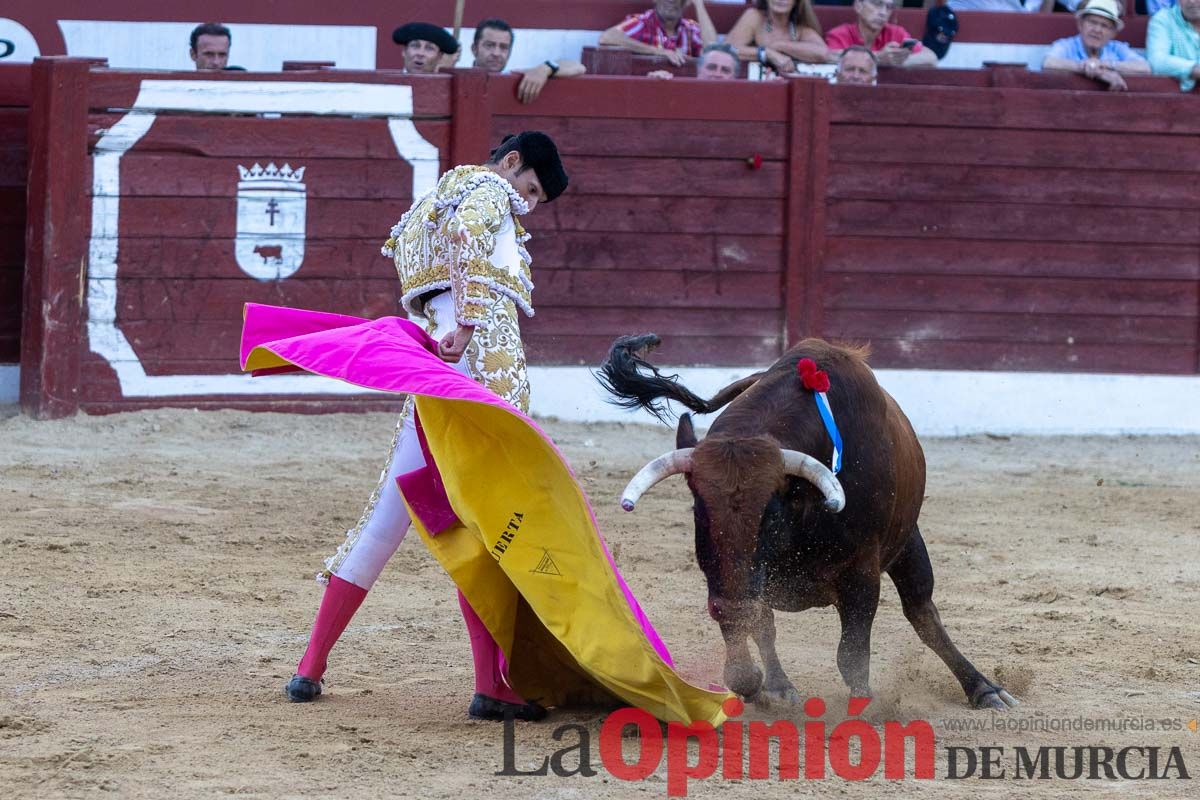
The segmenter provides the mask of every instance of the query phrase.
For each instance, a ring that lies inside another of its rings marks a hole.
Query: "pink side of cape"
[[[260,347],[295,365],[295,371],[303,370],[374,390],[480,403],[497,407],[521,419],[550,446],[573,479],[575,474],[553,441],[532,419],[435,356],[436,342],[418,326],[397,316],[370,320],[344,315],[249,303],[245,305],[240,361],[244,370],[252,350]],[[671,655],[621,575],[599,530],[591,505],[580,486],[592,526],[630,608],[657,653],[668,665],[672,665]],[[292,370],[285,367],[257,371],[253,374],[271,374]]]

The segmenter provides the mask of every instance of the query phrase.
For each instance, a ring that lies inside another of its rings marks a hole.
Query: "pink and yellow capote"
[[[619,699],[668,722],[706,721],[716,726],[725,720],[721,705],[732,694],[705,690],[687,683],[674,671],[670,654],[620,574],[601,535],[586,496],[554,443],[530,418],[434,355],[435,341],[418,326],[397,316],[373,319],[255,304],[245,305],[240,365],[255,375],[302,370],[374,390],[413,395],[427,467],[399,478],[415,529],[479,615],[507,658],[510,683],[519,694],[548,706]]]

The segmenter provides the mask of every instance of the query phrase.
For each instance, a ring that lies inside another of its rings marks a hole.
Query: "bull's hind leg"
[[[913,532],[901,553],[887,570],[897,588],[905,615],[923,642],[937,654],[949,668],[960,683],[972,707],[1000,710],[1017,705],[1017,701],[1005,690],[982,675],[956,648],[944,627],[932,598],[934,578],[926,547],[918,529],[914,528]]]
[[[775,648],[776,634],[773,610],[764,603],[759,618],[754,626],[752,634],[762,660],[765,675],[759,695],[754,699],[757,704],[768,707],[779,705],[799,704],[801,698],[799,693],[784,671]]]

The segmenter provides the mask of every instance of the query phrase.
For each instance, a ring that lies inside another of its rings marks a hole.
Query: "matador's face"
[[[495,171],[507,180],[527,203],[531,213],[539,203],[546,201],[547,197],[534,169],[524,167],[519,151],[512,151],[503,156],[496,166]]]

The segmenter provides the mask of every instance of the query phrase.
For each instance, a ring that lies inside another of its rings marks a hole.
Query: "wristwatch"
[[[551,60],[547,60],[543,63],[550,68],[550,73],[549,78],[554,78],[559,70],[559,65],[555,62]]]

